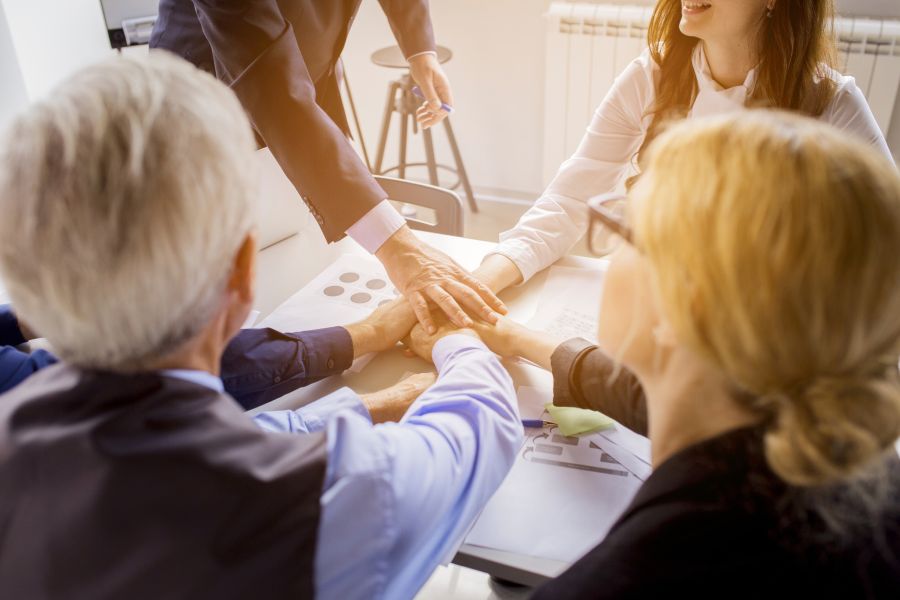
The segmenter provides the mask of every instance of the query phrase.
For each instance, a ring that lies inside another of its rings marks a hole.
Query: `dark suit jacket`
[[[346,138],[347,125],[342,106],[335,67],[361,0],[160,0],[159,15],[150,46],[171,50],[219,77],[233,89],[241,101],[256,130],[311,209],[328,241],[340,239],[348,228],[386,197]],[[379,0],[405,56],[435,48],[427,0]]]
[[[265,433],[227,397],[194,383],[155,374],[128,375],[82,371],[63,365],[46,368],[0,398],[0,598],[20,599],[299,598],[312,597],[320,496],[326,465],[325,434],[291,435]]]

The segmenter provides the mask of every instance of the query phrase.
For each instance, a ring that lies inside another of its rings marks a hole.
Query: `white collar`
[[[725,89],[714,80],[703,50],[702,43],[697,43],[692,56],[692,63],[698,84],[698,94],[690,113],[692,117],[700,117],[732,113],[744,109],[748,98],[756,82],[756,68],[752,69],[747,75],[743,84]]]
[[[749,71],[744,81],[741,85],[730,88],[724,88],[717,82],[713,79],[703,48],[702,42],[698,42],[692,54],[692,64],[700,89],[708,89],[712,91],[725,93],[731,96],[735,96],[742,93],[745,99],[752,91],[755,86],[757,75],[757,69],[754,68]]]

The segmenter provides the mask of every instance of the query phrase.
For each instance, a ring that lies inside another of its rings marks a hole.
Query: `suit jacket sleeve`
[[[340,326],[323,329],[292,333],[283,333],[270,328],[244,329],[229,343],[221,359],[221,374],[225,389],[244,409],[248,410],[326,377],[341,373],[352,364],[354,352],[348,331]]]
[[[408,57],[423,52],[436,50],[428,0],[379,0],[383,10],[387,17],[395,37],[405,57]]]
[[[193,0],[201,28],[211,47],[217,74],[238,96],[256,129],[292,183],[308,203],[328,242],[340,239],[348,228],[387,196],[367,170],[341,130],[316,103],[316,91],[290,25],[283,16],[275,0]]]
[[[642,387],[633,373],[615,363],[596,346],[579,337],[560,344],[551,357],[554,386],[554,403],[560,406],[571,406],[600,411],[638,433],[646,436],[648,431],[646,401]]]
[[[7,304],[0,304],[0,345],[16,346],[24,343],[27,341],[20,330],[17,318],[12,310],[11,305]]]

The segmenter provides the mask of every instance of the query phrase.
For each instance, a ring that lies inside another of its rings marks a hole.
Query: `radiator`
[[[547,15],[545,101],[545,141],[543,163],[544,182],[549,182],[561,163],[574,152],[596,107],[600,104],[618,73],[646,47],[646,33],[653,7],[571,2],[552,2]],[[900,88],[900,21],[840,17],[835,20],[835,32],[838,43],[840,72],[853,76],[866,96],[877,121],[883,132],[888,132]]]

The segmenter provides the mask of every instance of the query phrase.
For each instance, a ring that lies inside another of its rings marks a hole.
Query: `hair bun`
[[[770,466],[785,482],[800,486],[825,485],[847,479],[863,471],[895,444],[900,434],[900,375],[895,364],[874,374],[859,376],[838,376],[820,377],[795,393],[783,393],[773,402],[775,419],[765,438],[765,452]]]

